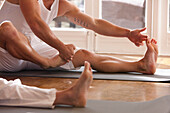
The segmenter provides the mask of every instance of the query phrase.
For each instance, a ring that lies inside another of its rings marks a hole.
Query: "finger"
[[[142,39],[140,42],[139,40],[139,44],[143,43]]]
[[[75,54],[73,50],[70,57],[72,57],[70,58],[74,57]]]
[[[66,58],[63,59],[67,62],[68,62],[71,61]]]
[[[69,45],[75,50],[76,47],[72,44]]]
[[[138,48],[140,45],[139,43],[135,43],[135,44]]]
[[[71,61],[70,60],[70,59],[66,57],[63,59],[67,62]]]
[[[148,38],[149,37],[145,35],[141,35],[140,38],[141,41],[146,41]]]
[[[72,59],[66,59],[67,63],[68,62]]]
[[[143,28],[138,31],[141,32],[142,32],[146,30],[146,28]]]
[[[148,38],[148,36],[146,35],[142,35],[139,37],[144,38]]]
[[[143,43],[138,43],[138,46],[137,47],[143,46]]]
[[[65,59],[68,63],[71,59],[71,57],[67,57],[69,56],[65,57]]]
[[[73,44],[73,48],[75,51],[76,48]]]
[[[144,45],[143,41],[141,44],[140,42],[140,46],[143,46]]]
[[[148,39],[146,38],[142,38],[141,41],[146,41]]]

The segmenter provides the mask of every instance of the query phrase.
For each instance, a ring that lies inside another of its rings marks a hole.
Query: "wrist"
[[[64,51],[66,48],[65,44],[64,43],[60,43],[62,44],[59,44],[59,46],[57,50],[60,52]]]
[[[127,33],[126,37],[129,38],[131,37],[131,30],[127,29]]]

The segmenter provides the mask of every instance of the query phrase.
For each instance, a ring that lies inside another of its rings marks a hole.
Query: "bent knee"
[[[16,35],[17,31],[16,29],[10,21],[6,21],[2,23],[0,27],[0,32],[2,36]]]
[[[1,30],[7,30],[7,31],[12,29],[14,27],[12,23],[9,21],[5,21],[0,24]]]
[[[19,39],[16,38],[18,37],[18,33],[16,29],[10,21],[6,21],[1,24],[0,29],[1,40],[8,41],[12,41],[12,42]]]

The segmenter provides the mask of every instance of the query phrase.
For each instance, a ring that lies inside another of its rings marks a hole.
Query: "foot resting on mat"
[[[57,92],[56,95],[56,99],[54,103],[54,105],[61,104],[72,105],[78,107],[85,107],[86,104],[87,94],[89,87],[93,79],[92,74],[91,67],[89,63],[87,62],[85,62],[85,68],[81,75],[80,79],[70,88],[66,90],[61,92]]]
[[[138,62],[141,63],[141,67],[139,69],[140,71],[139,72],[148,74],[152,74],[155,73],[156,69],[156,65],[158,53],[158,49],[156,40],[153,39],[151,40],[146,41],[147,49],[147,51],[143,59]]]

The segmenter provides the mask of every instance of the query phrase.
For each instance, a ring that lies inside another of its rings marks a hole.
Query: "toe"
[[[152,39],[151,42],[157,44],[157,41],[154,39]]]
[[[91,67],[89,62],[87,61],[84,62],[85,69],[83,70],[87,71],[90,70],[91,72]]]
[[[149,39],[147,39],[146,42],[147,47],[150,48],[151,46],[151,40]]]
[[[156,43],[154,42],[152,42],[152,46],[153,46],[155,51],[158,53],[158,47]]]

